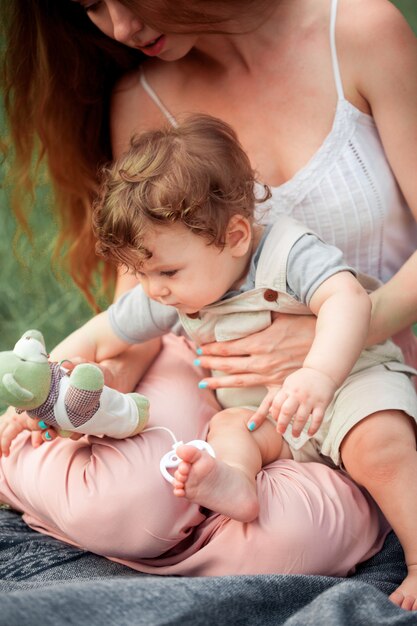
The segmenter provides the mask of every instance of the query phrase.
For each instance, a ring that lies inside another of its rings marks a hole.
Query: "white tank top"
[[[397,184],[386,157],[373,117],[362,112],[345,99],[337,55],[335,31],[338,0],[331,0],[330,25],[330,46],[333,70],[338,100],[333,126],[323,143],[307,164],[285,183],[277,187],[271,187],[272,197],[267,206],[261,204],[258,208],[258,219],[266,223],[273,221],[275,215],[285,213],[300,221],[316,232],[323,240],[340,248],[343,252],[348,263],[360,271],[385,282],[396,272],[417,247],[417,225]],[[171,124],[176,125],[175,117],[168,111],[147,81],[142,69],[140,79],[142,86]]]

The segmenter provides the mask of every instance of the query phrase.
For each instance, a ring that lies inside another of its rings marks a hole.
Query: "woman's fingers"
[[[31,440],[32,446],[36,448],[44,442],[52,441],[57,438],[58,434],[52,427],[46,424],[44,420],[31,418],[26,412],[17,414],[11,406],[4,415],[0,419],[0,456],[8,456],[12,442],[22,431],[26,430],[31,432]],[[77,433],[73,433],[70,438],[79,439],[81,435]]]
[[[214,370],[219,370],[226,374],[231,374],[244,373],[249,371],[253,371],[253,357],[245,356],[234,357],[232,356],[199,356],[194,360],[194,365],[207,369]]]
[[[297,362],[299,366],[304,360],[314,338],[316,319],[313,315],[300,316],[279,313],[275,315],[271,325],[263,330],[243,338],[229,341],[208,343],[200,347],[197,352],[197,356],[233,356],[273,354],[278,351],[285,355],[285,359],[281,357],[281,361],[288,359]]]
[[[78,433],[69,431],[59,430],[57,431],[52,427],[48,425],[42,420],[38,420],[37,425],[40,430],[37,434],[41,435],[41,442],[44,441],[48,442],[52,441],[58,437],[68,438],[76,441],[85,435],[82,433]]]
[[[194,365],[208,369],[219,371],[226,375],[227,381],[219,379],[219,383],[214,383],[210,377],[204,379],[205,386],[213,389],[227,386],[266,385],[270,384],[281,385],[287,376],[300,368],[310,347],[314,336],[315,322],[314,316],[304,316],[284,315],[280,314],[273,322],[271,326],[262,331],[241,339],[223,342],[206,344],[198,348]],[[257,379],[247,377],[251,374],[259,375]]]
[[[39,430],[40,439],[39,436],[35,439],[41,442],[49,442],[57,438],[57,434],[53,427],[45,423],[45,421],[40,419],[41,420],[36,420],[37,427]],[[32,441],[33,444],[33,438]]]
[[[199,387],[203,389],[205,388],[214,390],[217,389],[230,387],[235,388],[261,386],[267,386],[271,384],[277,384],[276,380],[277,376],[268,376],[251,373],[246,374],[239,374],[227,376],[221,376],[213,378],[209,377],[204,378],[199,383]]]
[[[299,364],[289,362],[285,364],[285,367],[279,368],[272,360],[269,366],[269,360],[262,356],[256,357],[200,357],[194,361],[194,364],[213,371],[219,371],[223,374],[214,377],[208,376],[201,380],[206,384],[199,386],[213,389],[229,387],[264,386],[281,385],[288,375],[299,369]]]
[[[216,342],[204,344],[204,345],[197,349],[197,358],[202,359],[208,356],[229,357],[234,356],[241,357],[253,353],[248,350],[244,351],[241,343],[245,340],[238,339],[240,340],[235,340],[223,342]]]

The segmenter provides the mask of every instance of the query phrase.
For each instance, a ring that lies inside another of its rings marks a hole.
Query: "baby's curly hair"
[[[206,115],[192,115],[177,126],[142,133],[132,139],[130,148],[122,157],[102,171],[102,182],[93,213],[93,227],[97,239],[96,250],[99,255],[117,264],[133,269],[139,269],[143,262],[152,255],[146,246],[146,236],[152,226],[180,223],[197,235],[206,238],[208,244],[223,248],[228,222],[233,215],[240,214],[252,221],[256,203],[266,201],[270,196],[269,188],[264,185],[264,194],[259,198],[255,196],[255,173],[232,128],[222,120]]]

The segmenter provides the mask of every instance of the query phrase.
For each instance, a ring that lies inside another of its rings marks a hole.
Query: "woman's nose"
[[[113,26],[113,38],[121,43],[129,43],[136,34],[143,28],[143,24],[137,16],[127,7],[117,0],[108,4],[108,8]]]

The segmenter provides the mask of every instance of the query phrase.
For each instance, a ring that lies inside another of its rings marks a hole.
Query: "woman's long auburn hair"
[[[111,159],[109,112],[111,91],[116,81],[123,73],[139,64],[141,57],[137,51],[128,48],[102,35],[90,21],[81,6],[68,0],[0,0],[0,20],[5,51],[1,77],[7,118],[11,137],[10,151],[7,155],[12,161],[8,176],[11,192],[12,208],[20,224],[28,233],[27,210],[36,182],[38,168],[33,166],[45,161],[54,194],[54,204],[60,227],[55,253],[55,257],[65,248],[68,265],[72,278],[85,294],[89,302],[94,306],[92,291],[93,277],[98,264],[91,224],[91,206],[96,190],[98,169]],[[114,271],[108,265],[102,267],[102,278],[107,284]]]
[[[127,71],[138,66],[143,58],[141,54],[103,35],[92,23],[79,3],[68,0],[0,0],[0,28],[5,49],[3,66],[0,76],[5,102],[5,110],[10,129],[13,158],[8,179],[11,190],[12,208],[20,224],[29,232],[27,220],[27,206],[35,187],[38,169],[33,163],[46,163],[54,195],[54,204],[60,227],[59,235],[55,249],[55,258],[64,250],[71,276],[94,307],[92,289],[94,274],[99,262],[95,252],[95,243],[91,226],[92,202],[96,193],[98,173],[103,164],[111,160],[109,113],[111,92],[118,78]],[[207,32],[234,32],[233,20],[237,13],[242,21],[245,14],[261,16],[262,21],[265,10],[275,4],[273,0],[142,0],[119,0],[156,28],[180,32],[202,29]],[[103,285],[108,284],[115,271],[108,264],[102,267]]]

